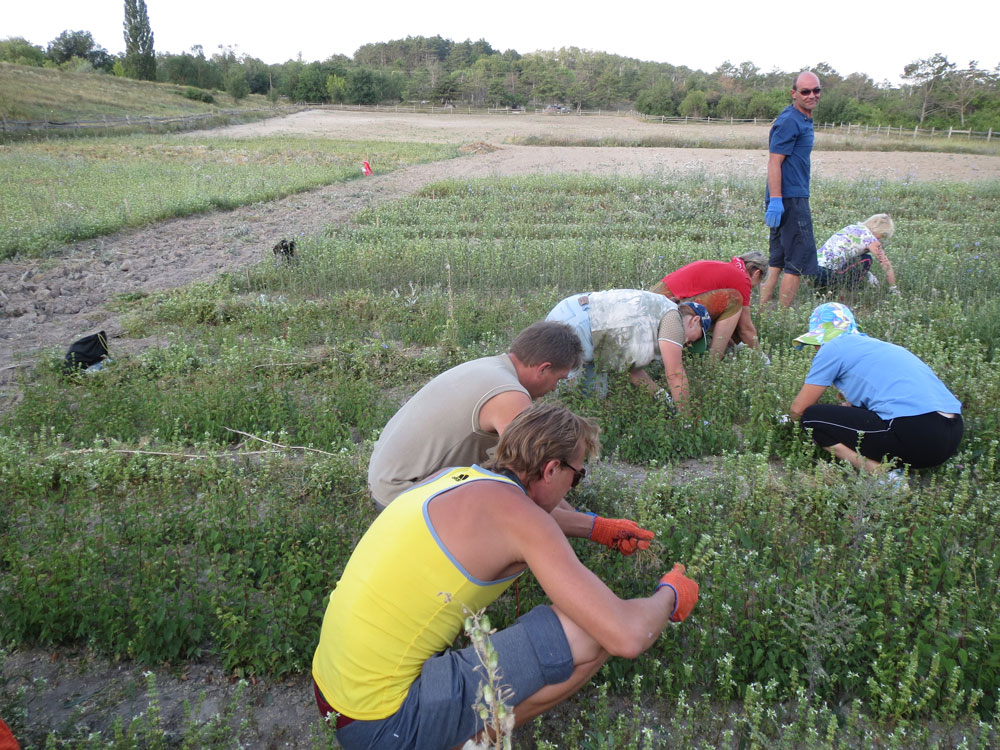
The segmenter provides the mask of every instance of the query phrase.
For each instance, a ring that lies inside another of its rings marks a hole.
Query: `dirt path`
[[[649,133],[652,126],[627,117],[448,116],[311,111],[288,117],[214,131],[219,137],[282,133],[341,138],[373,138],[464,143],[487,142],[499,147],[494,152],[484,148],[457,159],[415,166],[392,173],[325,187],[277,201],[164,222],[72,245],[58,258],[0,264],[0,384],[11,381],[16,368],[32,361],[40,349],[52,347],[63,350],[76,338],[104,328],[112,339],[122,332],[117,318],[104,307],[116,294],[160,290],[212,278],[223,270],[237,270],[269,257],[272,245],[281,237],[315,233],[330,224],[348,221],[358,210],[405,196],[438,179],[534,174],[574,173],[660,177],[673,173],[698,173],[758,176],[765,172],[765,150],[730,149],[525,147],[501,144],[508,137],[557,133],[567,137],[632,136]],[[895,180],[967,180],[1000,179],[1000,157],[890,152],[814,152],[814,174],[822,178],[869,176]],[[711,126],[704,131],[722,140],[766,137],[763,128]],[[112,351],[129,351],[135,342],[112,342]]]

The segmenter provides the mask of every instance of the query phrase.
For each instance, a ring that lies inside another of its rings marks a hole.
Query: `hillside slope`
[[[252,95],[239,102],[224,92],[212,91],[213,104],[187,98],[183,95],[188,88],[174,84],[140,81],[94,72],[74,72],[4,63],[0,63],[0,118],[7,120],[32,121],[69,121],[133,116],[154,117],[191,115],[216,112],[221,109],[245,108],[250,109],[270,106],[266,98],[259,95]]]

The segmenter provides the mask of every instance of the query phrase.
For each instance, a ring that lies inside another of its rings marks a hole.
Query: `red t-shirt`
[[[664,277],[663,282],[678,299],[688,299],[708,291],[728,288],[737,290],[742,296],[744,306],[750,306],[751,284],[743,259],[735,256],[730,262],[714,261],[697,261],[686,265]]]

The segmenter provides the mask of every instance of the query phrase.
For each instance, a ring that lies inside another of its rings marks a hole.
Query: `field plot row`
[[[205,284],[116,302],[128,336],[158,338],[164,345],[117,359],[98,373],[63,376],[57,355],[22,375],[23,400],[0,423],[0,643],[87,646],[101,654],[156,664],[212,659],[237,676],[297,676],[308,669],[326,597],[374,512],[364,486],[371,441],[402,400],[433,375],[461,361],[504,350],[511,337],[567,294],[616,287],[646,288],[684,262],[762,249],[758,185],[739,180],[667,177],[650,180],[587,177],[466,180],[441,182],[405,200],[362,212],[353,223],[301,241],[295,263],[267,264]],[[635,661],[614,659],[575,707],[581,717],[532,728],[523,744],[538,747],[989,747],[999,741],[1000,629],[1000,488],[998,482],[1000,290],[1000,186],[990,183],[948,186],[828,181],[814,187],[818,236],[889,208],[898,227],[888,250],[899,276],[899,297],[871,287],[847,297],[866,333],[902,344],[926,361],[962,401],[968,431],[958,456],[938,469],[910,477],[910,492],[899,493],[826,460],[798,428],[779,423],[809,367],[809,352],[793,349],[814,301],[804,289],[800,308],[759,312],[756,323],[771,364],[754,355],[688,359],[694,413],[687,418],[615,377],[604,400],[568,387],[549,396],[600,422],[605,455],[571,500],[600,514],[634,518],[658,535],[652,549],[631,559],[580,542],[577,554],[622,596],[643,596],[672,561],[684,560],[703,588],[696,612]],[[500,628],[514,617],[513,596],[500,600],[490,617]],[[543,598],[536,583],[520,587],[521,611]],[[699,459],[706,468],[694,476],[679,472],[684,459]],[[42,742],[45,731],[34,725],[17,727]],[[0,686],[0,712],[17,701]]]

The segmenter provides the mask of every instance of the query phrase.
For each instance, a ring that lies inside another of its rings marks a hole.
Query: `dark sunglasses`
[[[811,89],[807,88],[801,89],[799,91],[800,95],[807,96],[811,93],[817,96],[821,95],[822,88],[816,87]]]
[[[572,481],[571,488],[575,488],[586,475],[586,467],[577,469],[567,462],[560,459],[560,463],[565,467],[570,468],[574,475]]]

